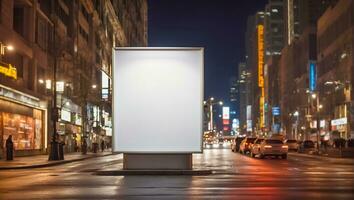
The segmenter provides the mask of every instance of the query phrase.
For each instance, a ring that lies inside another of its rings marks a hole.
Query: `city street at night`
[[[325,161],[321,158],[315,158],[296,156],[296,153],[290,154],[287,160],[277,159],[264,159],[254,158],[231,152],[229,148],[206,149],[203,154],[194,154],[194,168],[212,169],[214,174],[203,176],[98,176],[93,173],[99,170],[116,170],[122,168],[122,154],[107,156],[53,167],[23,170],[14,170],[0,171],[0,199],[113,199],[352,199],[354,178],[353,160],[343,159],[334,159],[330,162]]]
[[[182,200],[186,199],[233,200],[293,200],[354,200],[354,0],[0,0],[0,200],[55,199],[105,199]]]

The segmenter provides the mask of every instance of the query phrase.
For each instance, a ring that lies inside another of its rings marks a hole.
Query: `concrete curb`
[[[0,171],[3,170],[10,170],[23,169],[38,168],[54,166],[70,163],[75,162],[82,161],[88,159],[101,157],[113,155],[115,154],[111,153],[110,154],[100,155],[94,155],[81,158],[74,159],[68,160],[55,161],[51,161],[47,163],[30,165],[14,166],[2,166],[0,167]]]
[[[201,176],[213,174],[213,171],[211,170],[115,170],[111,171],[98,171],[92,174],[102,176],[117,176],[136,175],[170,175],[168,176],[176,175],[180,175],[197,176]]]
[[[299,153],[288,153],[289,155],[297,157],[302,157],[315,159],[319,160],[328,161],[332,163],[337,163],[339,162],[345,164],[354,164],[354,159],[350,158],[335,158],[322,156],[318,155],[314,155]]]

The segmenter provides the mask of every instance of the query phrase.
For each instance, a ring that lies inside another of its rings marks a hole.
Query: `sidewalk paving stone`
[[[64,160],[52,161],[48,161],[48,154],[42,155],[29,156],[21,157],[15,157],[14,160],[10,161],[3,159],[0,160],[0,170],[15,169],[35,168],[53,166],[67,163],[79,161],[92,158],[105,156],[110,155],[112,155],[112,152],[108,151],[104,151],[106,152],[92,153],[87,153],[86,155],[82,155],[81,152],[71,153],[65,154],[64,156]]]

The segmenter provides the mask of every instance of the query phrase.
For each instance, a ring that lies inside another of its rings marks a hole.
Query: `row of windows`
[[[339,17],[330,25],[327,28],[319,37],[318,44],[319,49],[326,49],[327,45],[328,46],[335,40],[343,33],[347,30],[348,30],[351,25],[350,22],[352,13],[350,8]]]
[[[341,61],[342,62],[346,60],[346,58],[347,58],[351,56],[350,44],[346,44],[340,49],[339,49],[336,51],[327,56],[322,60],[320,61],[318,69],[318,75],[320,76],[326,73],[332,69],[339,66]]]
[[[81,4],[81,12],[84,17],[85,18],[87,22],[89,22],[90,16],[85,7]]]
[[[41,49],[45,51],[47,51],[47,50],[51,52],[52,48],[50,48],[50,47],[52,40],[52,27],[48,24],[46,20],[40,17],[37,17],[36,24],[36,32],[35,36],[36,42]]]
[[[59,18],[62,22],[64,24],[68,27],[69,17],[69,16],[61,6],[58,6],[57,13],[57,14]]]
[[[85,40],[87,43],[89,40],[88,32],[87,34],[86,32],[81,26],[80,24],[79,26],[79,32],[80,34]]]

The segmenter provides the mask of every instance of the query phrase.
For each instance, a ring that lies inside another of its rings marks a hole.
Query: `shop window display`
[[[42,124],[41,115],[42,115],[40,111],[36,112],[35,110],[33,117],[26,116],[17,114],[7,113],[0,113],[2,116],[2,122],[3,128],[2,141],[6,140],[10,134],[13,138],[14,146],[15,150],[32,150],[41,148],[42,134]],[[5,143],[3,141],[3,145],[5,145]]]

